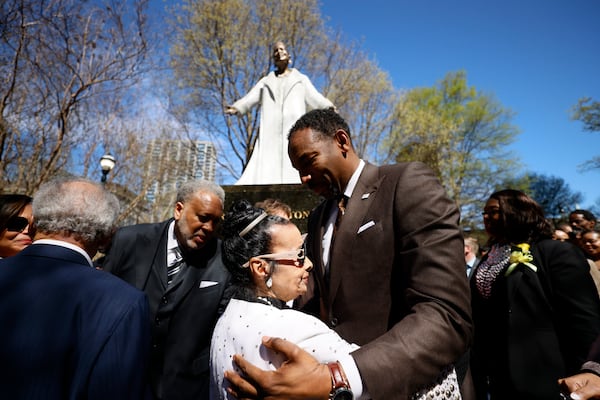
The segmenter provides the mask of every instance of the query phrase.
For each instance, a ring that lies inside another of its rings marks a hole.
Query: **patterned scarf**
[[[476,287],[481,296],[487,299],[491,296],[492,287],[499,274],[502,272],[509,263],[511,252],[511,246],[508,244],[504,245],[494,244],[490,249],[486,259],[481,262],[478,267],[475,276]]]

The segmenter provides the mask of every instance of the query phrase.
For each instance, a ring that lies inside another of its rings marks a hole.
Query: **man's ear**
[[[346,157],[347,152],[349,152],[351,148],[351,144],[350,139],[348,133],[344,130],[342,129],[338,129],[335,134],[334,138],[338,147],[342,150],[344,157]]]
[[[175,220],[179,220],[181,216],[182,212],[184,206],[182,202],[177,202],[175,205],[174,212],[174,216]]]

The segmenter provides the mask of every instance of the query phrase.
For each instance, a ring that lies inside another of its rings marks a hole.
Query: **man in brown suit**
[[[363,346],[351,354],[356,365],[342,368],[352,375],[357,366],[359,377],[347,376],[354,397],[380,399],[407,399],[421,388],[431,384],[445,367],[456,362],[468,348],[472,334],[469,290],[464,269],[464,242],[458,226],[459,212],[431,170],[422,163],[407,163],[378,167],[362,161],[352,147],[349,127],[338,114],[330,110],[314,110],[301,117],[291,129],[289,139],[289,156],[303,183],[325,199],[310,215],[308,227],[307,249],[314,266],[314,298],[305,305],[305,309],[318,315],[345,339]],[[328,398],[336,398],[335,381],[325,365],[320,365],[307,353],[284,340],[269,338],[262,343],[287,355],[289,362],[275,372],[260,371],[236,355],[235,361],[260,390],[260,394],[273,398]],[[242,397],[256,393],[254,388],[235,373],[229,372],[225,376],[234,384],[234,393]],[[338,211],[338,203],[343,194],[347,199]]]

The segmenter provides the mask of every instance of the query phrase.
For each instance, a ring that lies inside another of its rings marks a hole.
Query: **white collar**
[[[348,182],[348,183],[344,191],[344,195],[349,199],[351,197],[360,176],[364,168],[365,164],[365,162],[361,159],[360,158],[359,164]]]
[[[174,231],[175,220],[173,220],[169,225],[168,229],[167,238],[167,249],[168,251],[172,250],[179,249],[179,245],[176,237]]]
[[[89,255],[80,247],[76,245],[67,242],[54,239],[39,239],[34,241],[32,245],[41,244],[45,244],[64,247],[68,248],[81,254],[85,257],[90,267],[94,267],[92,261]]]

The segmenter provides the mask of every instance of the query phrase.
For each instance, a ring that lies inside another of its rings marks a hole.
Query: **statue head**
[[[273,46],[273,53],[272,51],[273,62],[278,71],[285,71],[285,70],[291,62],[291,59],[287,50],[284,43],[278,40]]]

